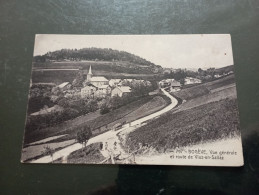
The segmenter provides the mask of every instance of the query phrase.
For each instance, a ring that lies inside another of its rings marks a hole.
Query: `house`
[[[29,114],[32,116],[44,115],[52,113],[60,112],[63,111],[63,108],[57,105],[54,106],[49,108],[46,106],[40,110],[40,111]]]
[[[57,86],[60,88],[60,89],[64,91],[65,90],[69,89],[71,86],[72,85],[68,83],[70,82],[65,82]]]
[[[93,77],[90,79],[90,83],[96,86],[97,87],[104,85],[109,85],[109,81],[104,77],[103,76],[99,76],[97,77]]]
[[[176,81],[177,80],[172,80],[170,86],[170,90],[171,92],[178,91],[181,89],[181,85],[180,82]]]
[[[101,85],[103,86],[99,86],[97,91],[94,93],[95,97],[104,97],[111,93],[111,87],[108,85]]]
[[[190,77],[186,77],[184,81],[185,83],[185,85],[193,84],[197,84],[203,82],[199,79]]]
[[[163,79],[163,80],[159,82],[160,87],[168,87],[172,84],[170,83],[175,79]]]
[[[117,96],[122,97],[123,95],[131,92],[131,88],[127,86],[122,86],[114,88],[111,92],[111,96],[114,97],[112,96]]]
[[[91,66],[90,66],[87,76],[87,78],[85,82],[91,83],[92,84],[96,86],[97,87],[101,86],[102,85],[109,85],[109,82],[105,77],[101,76],[93,76]]]
[[[171,73],[171,69],[167,68],[166,68],[164,69],[163,70],[163,74],[170,74]]]
[[[219,78],[223,76],[222,75],[216,74],[214,76],[215,78]]]
[[[109,82],[109,86],[113,87],[118,85],[121,81],[121,79],[111,79]]]
[[[87,97],[91,97],[95,95],[93,94],[98,90],[96,89],[98,88],[93,85],[90,84],[81,89],[81,97],[83,98]]]

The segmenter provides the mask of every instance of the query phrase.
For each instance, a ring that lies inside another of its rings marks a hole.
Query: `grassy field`
[[[100,150],[100,143],[98,142],[85,147],[85,148],[78,150],[70,154],[67,159],[67,163],[76,164],[94,164],[99,163],[105,159],[99,150]]]
[[[51,71],[32,71],[32,82],[35,83],[52,83],[59,84],[65,82],[72,82],[76,76],[76,75],[78,72],[78,70],[55,70]],[[136,74],[122,73],[110,72],[113,70],[105,71],[99,70],[101,71],[95,71],[93,74],[96,76],[103,76],[107,78],[107,79],[118,78],[122,79],[127,78],[137,79],[152,80],[154,79],[155,74]]]
[[[77,131],[81,126],[88,125],[93,129],[93,134],[96,135],[104,132],[112,128],[115,124],[125,122],[125,121],[129,122],[138,118],[145,116],[165,107],[169,102],[165,98],[167,97],[161,96],[147,96],[141,98],[138,100],[121,107],[106,114],[102,115],[99,114],[99,111],[65,122],[56,126],[34,131],[25,135],[24,145],[33,142],[53,136],[65,134],[69,134],[56,140],[49,141],[52,142],[63,141],[76,138]]]
[[[196,144],[202,142],[215,140],[231,136],[240,135],[239,127],[237,103],[236,99],[226,99],[220,101],[208,103],[191,109],[175,113],[171,112],[164,115],[159,118],[152,121],[148,124],[140,128],[133,132],[131,132],[127,138],[126,143],[132,150],[136,150],[139,144],[139,143],[146,144],[160,152],[164,152],[167,150],[179,147]]]
[[[100,111],[98,110],[95,112],[93,112],[76,118],[72,120],[66,121],[62,123],[55,126],[49,127],[39,130],[37,130],[30,132],[25,131],[24,142],[24,146],[27,144],[50,137],[57,135],[58,133],[63,134],[62,132],[71,130],[72,132],[75,126],[75,129],[78,125],[82,125],[87,123],[92,120],[100,116],[101,116]],[[69,136],[67,135],[68,136],[64,136],[62,140],[66,140],[69,139]]]
[[[43,156],[44,147],[50,146],[49,147],[52,149],[56,151],[60,150],[61,149],[70,145],[74,144],[76,142],[73,140],[67,140],[67,141],[55,143],[51,143],[35,145],[24,148],[23,147],[22,154],[22,161],[26,161],[34,159],[36,159]]]
[[[233,74],[222,78],[221,78],[211,82],[209,82],[192,87],[181,90],[177,92],[175,92],[172,94],[184,100],[188,100],[203,96],[204,95],[209,94],[212,90],[229,85],[235,83],[235,79]]]
[[[240,135],[239,125],[238,106],[237,107],[236,91],[234,82],[234,78],[231,74],[230,76],[208,83],[185,89],[173,94],[176,96],[188,100],[177,108],[168,113],[166,113],[159,118],[152,121],[146,125],[139,128],[127,136],[126,141],[126,145],[130,146],[131,150],[136,150],[140,143],[149,145],[149,147],[155,149],[160,152],[164,152],[173,148],[178,147],[196,144],[208,141],[212,141],[228,137]]]
[[[89,125],[93,130],[93,134],[94,136],[105,132],[112,129],[115,124],[120,123],[126,122],[130,122],[137,119],[155,112],[165,107],[169,103],[165,99],[160,96],[148,96],[139,100],[126,105],[110,112],[86,123],[82,124],[82,126],[85,125]],[[70,135],[65,137],[59,139],[63,141],[63,140],[72,139],[76,137],[77,129],[76,127],[71,127],[73,128],[61,133],[65,133]]]
[[[76,76],[78,72],[79,71],[71,70],[59,70],[57,71],[32,71],[32,83],[51,83],[60,84],[64,82],[72,82]]]
[[[43,82],[46,83],[54,83],[59,84],[65,82],[72,82],[79,70],[41,70],[44,69],[80,69],[86,72],[92,64],[92,71],[95,76],[104,76],[109,79],[114,78],[132,78],[149,80],[153,80],[155,74],[149,70],[150,67],[145,66],[136,64],[132,64],[128,62],[121,62],[91,61],[78,62],[58,62],[34,63],[33,65],[32,78],[32,82],[35,83]]]
[[[70,61],[50,62],[43,62],[45,63],[39,62],[34,62],[33,64],[33,68],[36,69],[54,69],[52,68],[59,69],[79,69],[88,70],[90,66],[94,67],[94,70],[98,70],[110,71],[120,73],[126,73],[124,72],[131,73],[141,73],[148,74],[153,73],[151,70],[151,66],[125,61],[102,61],[96,60],[98,61],[89,61],[86,60],[82,61]]]
[[[235,85],[229,85],[232,87],[227,87],[223,89],[222,87],[217,89],[222,89],[220,90],[215,90],[215,91],[205,95],[192,99],[179,106],[178,111],[181,111],[192,108],[209,103],[222,100],[227,98],[232,99],[236,99],[237,96],[236,91]]]

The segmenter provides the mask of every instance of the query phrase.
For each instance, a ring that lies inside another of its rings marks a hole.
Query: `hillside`
[[[154,149],[159,152],[165,152],[175,148],[180,147],[218,140],[223,138],[239,136],[239,130],[238,111],[234,79],[234,75],[230,75],[224,78],[186,89],[173,93],[173,95],[179,98],[187,100],[187,101],[180,105],[175,109],[152,121],[146,125],[141,127],[130,133],[126,139],[126,144],[130,147],[131,151],[137,150],[140,142],[143,145],[148,145],[150,150]]]
[[[183,89],[177,92],[174,92],[173,95],[183,100],[188,100],[200,97],[207,94],[211,93],[211,91],[222,87],[230,85],[235,83],[235,79],[233,74],[222,78],[220,78],[220,79],[205,83],[195,86],[189,88]]]
[[[57,135],[61,135],[68,134],[59,140],[60,141],[74,139],[79,128],[77,128],[88,124],[93,130],[93,134],[95,135],[111,129],[115,124],[120,123],[127,121],[129,122],[142,117],[148,115],[161,109],[167,105],[168,101],[166,97],[157,95],[159,96],[149,96],[143,97],[136,101],[130,103],[101,116],[98,111],[91,113],[85,115],[54,126],[45,128],[41,130],[28,130],[25,132],[26,134],[24,141],[25,145],[32,142],[38,141],[38,140]]]
[[[226,73],[232,71],[234,71],[234,65],[229,65],[231,66],[228,66],[216,69],[215,72],[219,74],[221,74],[225,72]]]
[[[147,73],[156,73],[162,70],[161,66],[155,64],[145,59],[130,53],[124,51],[120,51],[111,49],[101,48],[84,48],[79,50],[75,49],[64,49],[46,53],[46,54],[39,56],[35,56],[33,59],[34,65],[33,63],[34,68],[38,67],[51,68],[69,67],[76,68],[86,68],[83,63],[91,63],[97,66],[103,70],[113,68],[115,72],[138,73],[140,70],[143,74],[146,70]]]

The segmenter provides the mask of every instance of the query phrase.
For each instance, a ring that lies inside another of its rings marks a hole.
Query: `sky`
[[[177,35],[66,35],[44,34],[39,34],[35,36],[34,56],[43,55],[48,52],[63,49],[76,49],[93,47],[100,48],[109,48],[117,50],[124,51],[137,55],[155,64],[160,65],[165,68],[206,68],[213,67],[218,68],[234,64],[232,53],[231,36],[228,34],[199,34]]]

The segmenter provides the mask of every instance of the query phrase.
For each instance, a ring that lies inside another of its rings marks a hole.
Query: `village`
[[[45,105],[40,111],[34,112],[30,114],[31,116],[42,115],[61,111],[64,109],[58,103],[62,98],[62,100],[66,99],[72,101],[85,100],[89,101],[90,100],[98,100],[99,102],[103,99],[108,98],[117,97],[121,98],[131,94],[134,92],[139,91],[143,88],[147,89],[148,91],[152,91],[149,89],[153,89],[152,83],[146,80],[132,79],[111,79],[109,80],[103,76],[94,76],[92,72],[92,67],[90,66],[87,74],[85,79],[83,74],[79,80],[76,77],[72,83],[68,82],[64,82],[56,86],[54,83],[36,83],[35,86],[39,85],[51,88],[49,95],[51,101],[58,104],[51,107]]]
[[[110,79],[110,80],[103,76],[95,76],[92,71],[92,66],[90,65],[86,75],[81,75],[79,79],[75,78],[73,82],[64,82],[58,85],[51,83],[36,83],[39,85],[45,85],[51,87],[50,100],[57,104],[50,107],[45,105],[38,111],[34,112],[29,115],[33,116],[40,115],[46,115],[44,114],[59,112],[63,110],[62,106],[57,103],[61,98],[75,101],[82,100],[97,100],[99,101],[108,97],[123,97],[131,95],[134,91],[138,90],[144,92],[144,91],[152,94],[152,90],[154,90],[158,87],[159,88],[167,88],[171,92],[176,92],[180,90],[184,87],[200,84],[207,80],[211,80],[212,78],[217,79],[228,75],[233,74],[233,71],[225,72],[221,74],[215,74],[212,76],[210,75],[193,77],[187,76],[180,81],[180,79],[177,80],[172,78],[163,79],[155,84],[156,86],[147,80],[128,78],[123,79],[117,78]]]

